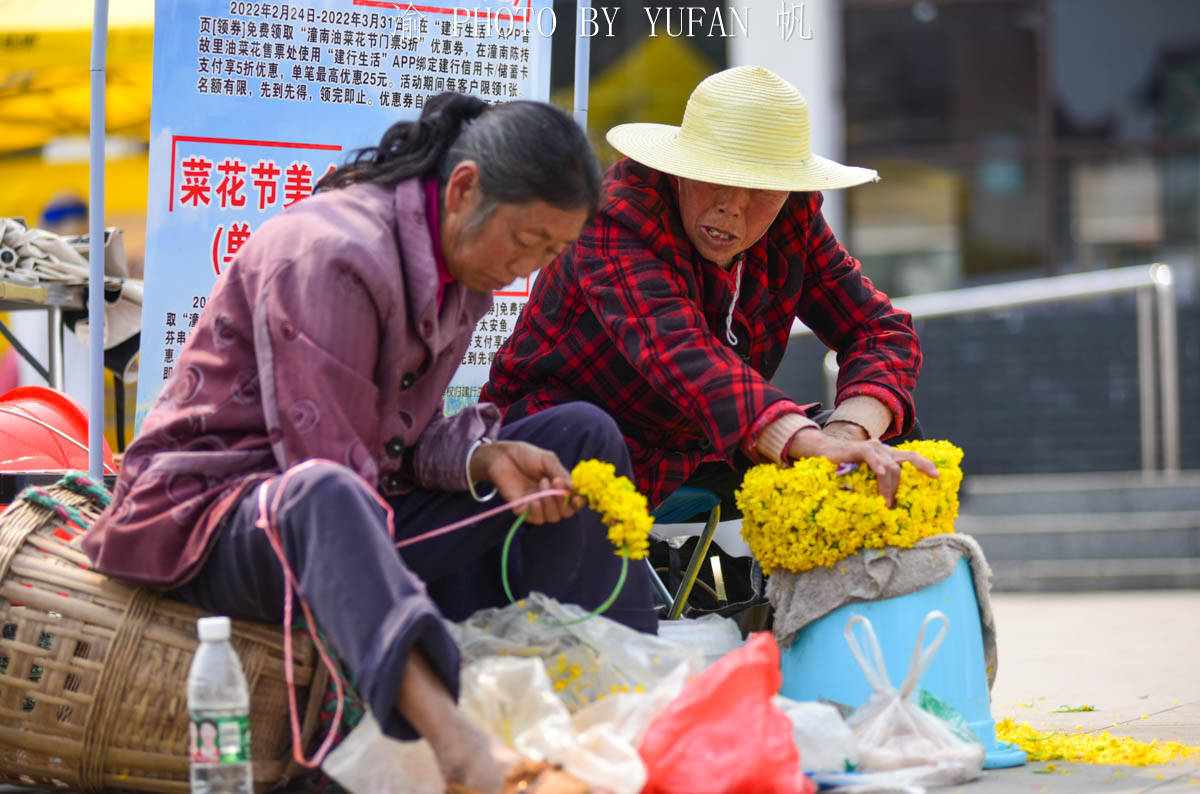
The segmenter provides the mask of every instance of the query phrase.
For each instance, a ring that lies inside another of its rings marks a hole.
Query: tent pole
[[[88,309],[89,331],[89,376],[90,380],[88,466],[90,476],[98,481],[102,476],[103,448],[103,431],[105,422],[104,353],[104,289],[105,153],[106,124],[105,105],[106,76],[105,72],[108,18],[108,0],[95,0],[92,37],[90,73],[91,80],[89,224],[89,294]]]
[[[584,19],[586,11],[591,9],[591,0],[577,0],[576,19],[574,94],[574,119],[586,132],[587,128],[588,103],[590,72],[590,38],[584,34]]]

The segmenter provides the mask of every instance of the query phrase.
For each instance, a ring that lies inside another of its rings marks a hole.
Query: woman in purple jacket
[[[444,94],[429,101],[419,121],[395,123],[376,146],[325,178],[318,193],[263,224],[221,276],[175,370],[124,460],[111,505],[87,536],[84,546],[99,571],[174,593],[202,608],[244,619],[277,622],[282,618],[284,578],[265,532],[254,525],[264,506],[271,511],[300,590],[387,733],[398,738],[426,737],[432,744],[447,781],[496,792],[517,758],[466,721],[455,708],[460,653],[441,622],[506,602],[499,583],[498,546],[512,519],[503,516],[396,552],[389,534],[389,507],[398,541],[472,514],[496,494],[507,501],[551,486],[570,487],[569,467],[584,458],[604,458],[629,475],[628,451],[612,419],[591,405],[569,404],[502,427],[495,407],[481,403],[449,418],[441,414],[442,395],[496,289],[545,265],[573,242],[599,201],[600,169],[582,131],[563,113],[543,103],[515,102],[493,107],[465,95]],[[576,501],[537,501],[509,566],[520,592],[536,590],[589,609],[599,605],[617,579],[620,563],[597,516]],[[648,581],[634,574],[607,615],[641,630],[656,630]]]

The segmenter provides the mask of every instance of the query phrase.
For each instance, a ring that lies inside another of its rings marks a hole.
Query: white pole
[[[1180,416],[1178,362],[1179,353],[1177,329],[1176,296],[1173,273],[1169,266],[1157,263],[1151,271],[1154,279],[1157,306],[1159,358],[1159,395],[1161,403],[1162,431],[1163,471],[1171,475],[1178,474],[1180,466]]]
[[[105,149],[106,127],[105,119],[106,57],[108,14],[108,0],[95,0],[91,52],[90,175],[89,218],[89,300],[88,304],[90,383],[88,450],[89,475],[98,481],[102,477],[104,410],[104,291]]]
[[[588,97],[589,93],[590,37],[584,35],[584,22],[585,12],[591,9],[591,0],[578,0],[576,12],[575,70],[574,81],[574,120],[587,132]]]
[[[813,153],[841,161],[845,153],[844,106],[842,99],[842,17],[845,0],[786,0],[759,1],[729,4],[729,9],[752,8],[755,15],[745,36],[739,33],[727,39],[729,66],[758,65],[771,69],[797,88],[807,101],[810,115],[810,142]],[[836,236],[845,241],[849,232],[845,218],[845,204],[848,192],[843,190],[824,191],[823,217]],[[852,190],[872,190],[869,184]],[[874,163],[862,162],[853,164],[874,167]]]

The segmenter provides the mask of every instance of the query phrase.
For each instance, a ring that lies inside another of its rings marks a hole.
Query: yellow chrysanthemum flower
[[[840,467],[825,458],[802,458],[786,469],[771,463],[749,469],[735,498],[744,516],[742,535],[767,574],[778,568],[799,572],[821,566],[830,566],[864,549],[879,549],[888,546],[908,548],[924,537],[953,532],[958,510],[958,492],[962,479],[962,450],[948,441],[923,440],[903,443],[897,448],[921,454],[939,469],[939,479],[928,478],[909,463],[902,463],[900,484],[890,511],[879,494],[874,474],[866,466]]]
[[[608,537],[615,547],[618,555],[633,559],[645,559],[649,547],[648,536],[654,520],[649,516],[646,497],[638,492],[632,482],[623,476],[617,478],[613,464],[595,460],[585,460],[578,463],[572,471],[574,490],[587,499],[590,508],[599,513],[608,528]]]
[[[1187,745],[1174,741],[1158,741],[1144,742],[1128,737],[1115,737],[1106,731],[1095,734],[1066,734],[1054,732],[1039,732],[1026,723],[1017,723],[1008,717],[995,724],[997,739],[1016,744],[1027,752],[1029,762],[1062,760],[1077,761],[1095,764],[1115,764],[1135,766],[1157,765],[1190,758],[1200,755],[1200,747]]]

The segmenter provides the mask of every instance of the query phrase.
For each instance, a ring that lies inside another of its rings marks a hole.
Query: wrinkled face
[[[475,291],[493,291],[548,265],[577,238],[587,217],[585,210],[562,210],[539,200],[528,204],[500,204],[480,224],[477,218],[470,218],[452,246],[444,249],[448,269],[454,278]]]
[[[445,187],[440,233],[443,251],[450,275],[470,289],[483,292],[495,291],[549,264],[578,237],[588,216],[586,209],[561,209],[539,200],[523,204],[503,203],[487,208],[478,185],[478,170],[474,163],[468,162],[456,167]]]
[[[676,177],[680,215],[689,238],[702,256],[723,267],[728,266],[736,255],[748,249],[764,235],[779,213],[789,194],[785,191],[761,190],[727,186]]]

